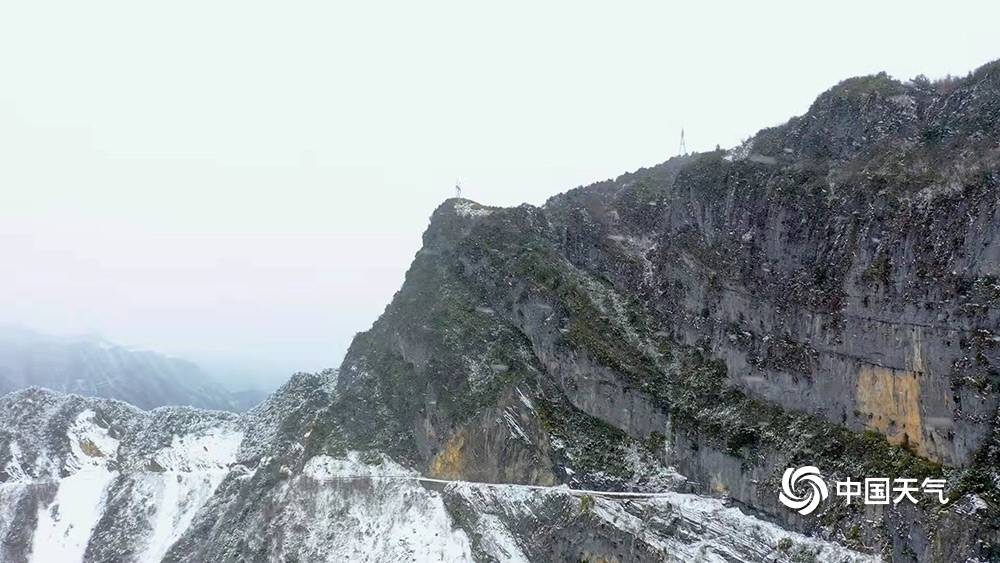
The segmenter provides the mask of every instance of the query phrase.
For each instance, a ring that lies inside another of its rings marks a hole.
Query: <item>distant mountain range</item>
[[[230,392],[192,362],[149,351],[132,349],[111,343],[98,336],[62,337],[42,334],[23,327],[0,327],[0,395],[35,385],[66,393],[123,400],[143,409],[172,405],[183,405],[206,409],[240,412],[249,409],[266,397],[265,393],[251,390],[238,393]]]

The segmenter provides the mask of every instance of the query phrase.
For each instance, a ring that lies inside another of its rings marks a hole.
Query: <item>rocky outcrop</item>
[[[417,469],[463,477],[461,459],[488,459],[489,442],[466,440],[485,423],[481,416],[521,393],[535,408],[519,411],[518,428],[528,427],[515,470],[502,475],[477,467],[477,475],[507,482],[532,482],[549,469],[556,482],[617,488],[650,485],[614,459],[600,459],[603,475],[579,451],[562,454],[559,446],[597,434],[599,444],[642,445],[651,456],[675,465],[704,491],[726,495],[787,525],[904,560],[991,557],[999,536],[991,480],[996,474],[998,280],[997,101],[1000,96],[1000,67],[993,63],[954,84],[899,83],[883,75],[847,80],[819,97],[806,115],[759,134],[738,149],[689,156],[552,198],[543,208],[490,209],[465,200],[449,200],[436,211],[405,284],[371,331],[358,336],[346,359],[338,393],[361,406],[340,421],[349,442],[362,444],[374,437],[351,426],[388,428],[375,422],[390,419],[393,431],[379,438]],[[943,511],[929,504],[878,511],[833,507],[804,518],[777,503],[777,483],[785,466],[816,464],[832,479],[867,477],[947,478],[952,501]]]

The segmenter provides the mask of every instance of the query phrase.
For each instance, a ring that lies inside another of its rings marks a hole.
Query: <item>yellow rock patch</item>
[[[922,457],[929,457],[923,438],[920,405],[920,373],[916,371],[894,369],[877,366],[863,366],[860,372],[858,381],[857,398],[859,409],[869,428],[884,434],[890,443],[896,445],[905,445]],[[914,364],[922,364],[918,355]]]
[[[79,443],[80,447],[84,454],[90,457],[104,457],[104,454],[94,442],[84,437]]]
[[[430,472],[433,477],[441,479],[460,479],[467,462],[463,449],[465,444],[466,436],[466,430],[463,429],[452,436],[441,452],[434,459]]]

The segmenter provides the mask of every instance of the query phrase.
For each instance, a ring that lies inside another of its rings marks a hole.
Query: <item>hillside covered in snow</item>
[[[38,388],[20,391],[0,399],[0,506],[0,561],[13,562],[309,561],[505,561],[576,560],[581,556],[616,557],[621,561],[784,561],[859,562],[876,560],[829,543],[812,539],[749,516],[721,500],[666,490],[646,496],[606,496],[597,491],[425,479],[381,454],[349,451],[340,456],[303,454],[308,436],[282,436],[281,429],[309,409],[308,395],[320,395],[330,389],[332,374],[297,377],[266,404],[245,416],[170,407],[145,412],[120,402],[59,394]]]

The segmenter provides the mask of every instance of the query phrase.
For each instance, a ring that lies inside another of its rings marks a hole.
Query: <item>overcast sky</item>
[[[401,283],[431,212],[461,180],[467,197],[491,205],[539,204],[555,193],[665,160],[676,153],[682,125],[691,151],[733,146],[756,131],[804,112],[818,94],[846,77],[885,70],[897,77],[961,75],[1000,55],[998,2],[699,2],[603,2],[599,9],[582,2],[340,2],[175,0],[171,2],[0,0],[0,318],[52,333],[99,332],[111,340],[196,359],[213,370],[283,380],[289,373],[338,365],[354,333],[370,328]]]

